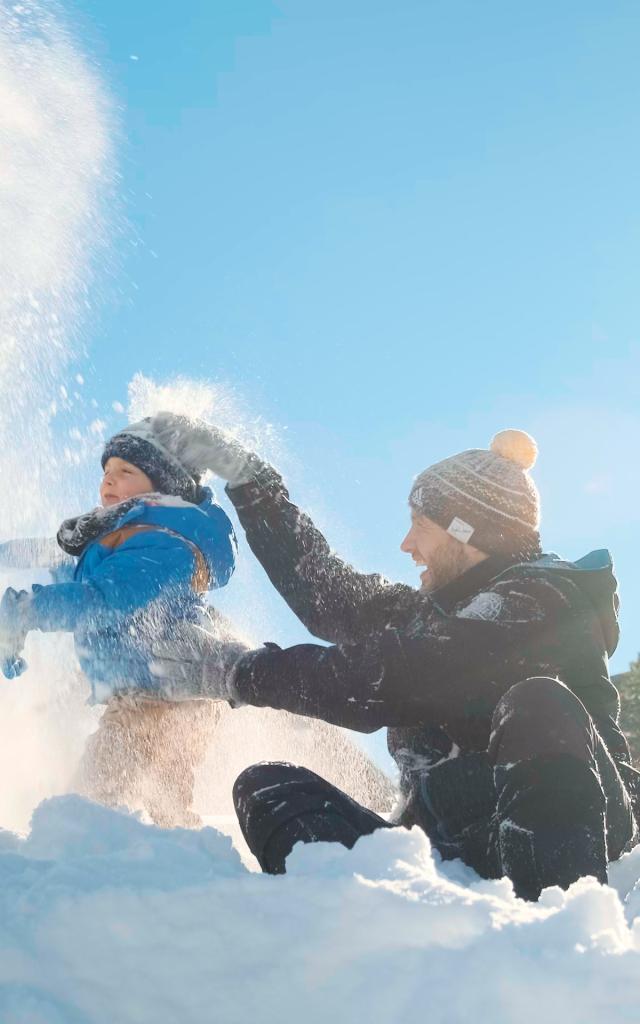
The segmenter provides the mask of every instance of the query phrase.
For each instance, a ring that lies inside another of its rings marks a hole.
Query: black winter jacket
[[[334,555],[312,521],[291,502],[279,476],[267,467],[249,484],[228,491],[252,549],[278,591],[311,633],[334,646],[304,644],[283,650],[272,644],[243,658],[234,680],[240,699],[249,704],[283,709],[363,732],[388,726],[388,748],[400,766],[402,788],[409,797],[418,772],[449,752],[454,741],[463,751],[484,750],[488,744],[491,715],[500,697],[516,682],[538,675],[558,677],[582,700],[617,764],[629,762],[629,748],[618,726],[619,696],[609,677],[608,660],[618,641],[616,581],[607,552],[595,552],[574,565],[551,555],[531,563],[513,564],[492,556],[432,595],[388,582],[382,576],[361,574]]]

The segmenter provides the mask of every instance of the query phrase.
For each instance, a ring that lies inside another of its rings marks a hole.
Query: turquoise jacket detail
[[[502,576],[521,568],[528,573],[533,569],[542,569],[551,573],[550,580],[556,575],[571,580],[589,600],[598,618],[602,631],[608,656],[611,657],[617,648],[620,632],[618,618],[619,601],[612,557],[608,549],[597,549],[573,562],[566,561],[552,551],[537,560],[512,567]]]

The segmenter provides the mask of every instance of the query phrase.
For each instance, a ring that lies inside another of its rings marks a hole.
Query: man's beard
[[[469,567],[464,546],[453,538],[444,542],[432,552],[428,562],[429,576],[428,580],[421,585],[422,592],[430,593],[451,582],[463,574]]]

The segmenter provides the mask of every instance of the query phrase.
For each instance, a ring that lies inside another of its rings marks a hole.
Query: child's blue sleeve
[[[89,578],[81,581],[65,582],[34,588],[29,617],[30,628],[45,631],[72,631],[88,621],[98,621],[102,624],[113,624],[143,608],[160,596],[177,596],[180,591],[188,592],[191,587],[191,579],[195,569],[195,556],[187,544],[179,538],[155,531],[149,531],[130,538],[103,560]]]

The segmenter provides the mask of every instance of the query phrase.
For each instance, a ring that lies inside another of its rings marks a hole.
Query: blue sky
[[[126,224],[114,243],[115,257],[99,277],[100,315],[87,327],[88,386],[100,401],[125,400],[127,382],[137,370],[162,380],[178,373],[227,382],[241,394],[248,407],[278,425],[291,458],[293,495],[310,504],[335,545],[364,568],[418,584],[417,573],[398,547],[406,526],[406,500],[412,476],[431,462],[463,448],[487,446],[494,432],[509,425],[528,429],[542,451],[534,475],[542,493],[544,546],[574,558],[597,546],[612,548],[621,581],[624,633],[614,668],[622,669],[640,648],[640,584],[637,571],[639,316],[640,8],[635,2],[440,2],[192,0],[183,5],[157,0],[68,0],[65,7],[76,36],[100,67],[119,114],[119,192]],[[279,636],[289,642],[301,634],[274,600]]]

